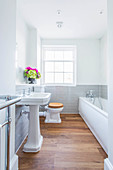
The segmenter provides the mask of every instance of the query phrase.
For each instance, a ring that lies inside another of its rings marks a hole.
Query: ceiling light
[[[64,22],[59,21],[57,22],[56,23],[57,27],[60,28],[62,27],[63,23]]]
[[[57,10],[57,15],[61,15],[61,10]]]

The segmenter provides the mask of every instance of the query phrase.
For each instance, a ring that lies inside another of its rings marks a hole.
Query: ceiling
[[[53,39],[77,39],[90,38],[94,38],[98,39],[101,38],[106,31],[107,29],[107,0],[17,0],[19,1],[18,6],[20,9],[22,15],[28,24],[31,25],[37,29],[39,33],[42,38]],[[62,28],[58,28],[56,25],[57,20],[58,21],[62,21],[64,23],[63,24]],[[57,15],[57,10],[61,10],[61,15]]]

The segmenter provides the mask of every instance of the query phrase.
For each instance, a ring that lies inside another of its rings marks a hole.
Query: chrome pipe
[[[10,170],[10,133],[11,123],[11,119],[10,106],[9,107],[8,105],[7,110],[8,116],[7,114],[8,119],[7,132],[7,166],[6,170]],[[6,97],[6,101],[8,101],[12,98],[9,96],[8,96]]]
[[[7,170],[10,170],[10,133],[11,119],[10,112],[10,108],[8,105],[8,120],[7,133]]]
[[[4,122],[1,126],[3,127],[8,124],[8,121]]]

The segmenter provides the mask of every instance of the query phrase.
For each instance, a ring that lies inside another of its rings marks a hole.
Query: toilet
[[[61,103],[51,103],[45,108],[47,109],[45,123],[61,123],[60,113],[63,109],[63,104]]]

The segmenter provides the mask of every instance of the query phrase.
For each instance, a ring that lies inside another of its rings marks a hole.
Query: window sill
[[[76,87],[76,85],[72,84],[74,85],[68,84],[70,85],[66,84],[62,85],[63,84],[59,85],[61,84],[57,85],[59,84],[44,84],[45,87],[56,87],[54,86],[59,87]]]

